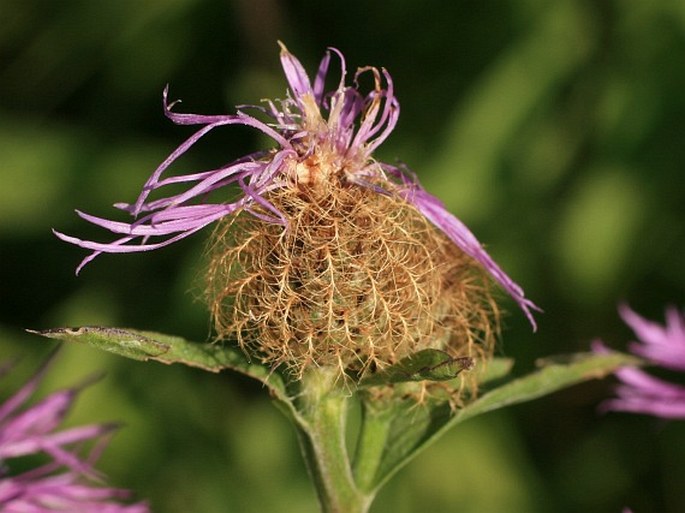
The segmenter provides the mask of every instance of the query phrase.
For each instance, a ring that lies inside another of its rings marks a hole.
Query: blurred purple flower
[[[100,253],[126,253],[153,250],[171,244],[192,234],[221,218],[243,210],[263,220],[287,226],[286,216],[269,203],[267,192],[294,184],[313,185],[316,181],[328,179],[331,168],[347,184],[373,189],[380,194],[398,195],[414,206],[468,255],[478,261],[515,300],[535,328],[532,310],[540,309],[524,296],[523,290],[495,263],[469,229],[446,209],[442,203],[423,189],[413,174],[403,167],[378,162],[371,156],[393,131],[399,116],[399,104],[395,96],[392,78],[385,69],[362,67],[354,75],[353,86],[345,85],[346,67],[343,55],[333,47],[326,52],[312,83],[300,62],[281,44],[281,63],[290,88],[286,100],[267,101],[264,106],[244,106],[236,114],[216,115],[183,114],[170,111],[176,102],[167,102],[168,86],[163,93],[163,112],[173,122],[180,125],[198,125],[202,127],[170,154],[152,174],[134,204],[119,203],[114,206],[128,212],[137,219],[131,223],[112,221],[76,211],[83,219],[122,236],[113,242],[103,243],[83,240],[55,231],[57,236],[63,240],[93,251],[78,267],[77,272]],[[261,131],[276,143],[276,148],[247,155],[218,168],[184,175],[161,177],[169,167],[207,133],[224,125],[245,125]],[[208,193],[235,184],[243,192],[236,200],[212,203],[207,200]],[[341,77],[336,89],[324,91],[332,54],[340,60]],[[188,183],[187,191],[156,200],[148,199],[151,193],[171,184]],[[374,84],[374,89],[363,95],[358,85],[360,76],[370,74]],[[248,109],[260,114],[266,122],[246,113]]]
[[[617,388],[617,397],[604,402],[600,407],[604,410],[621,411],[646,414],[666,418],[685,419],[685,387],[670,383],[654,377],[637,368],[621,368],[615,374],[621,383]],[[639,342],[632,342],[629,347],[632,352],[652,363],[671,370],[685,372],[685,315],[673,307],[667,308],[665,326],[644,319],[627,306],[623,305],[619,309],[619,313],[628,326],[635,332]],[[592,347],[597,352],[607,352],[606,347],[598,340]]]
[[[0,510],[4,513],[37,513],[58,512],[81,513],[149,513],[149,508],[143,503],[126,505],[118,502],[131,496],[129,491],[102,486],[102,478],[92,465],[104,447],[106,435],[113,430],[113,425],[89,425],[56,431],[81,389],[74,388],[55,392],[33,405],[25,406],[28,400],[35,391],[47,369],[47,363],[12,396],[0,405]],[[48,461],[35,468],[16,475],[11,473],[11,459],[31,455],[42,455]],[[72,446],[92,441],[96,444],[84,459]],[[7,373],[10,366],[6,365],[0,369],[0,377]]]

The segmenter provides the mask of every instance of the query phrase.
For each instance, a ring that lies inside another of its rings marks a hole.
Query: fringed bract
[[[338,176],[327,176],[325,185],[294,183],[271,192],[264,197],[288,219],[287,227],[264,221],[252,215],[240,214],[218,226],[210,244],[207,280],[207,298],[219,339],[236,339],[245,352],[274,367],[282,365],[298,378],[310,366],[338,366],[341,377],[352,371],[359,376],[394,363],[413,352],[429,347],[442,349],[454,356],[490,357],[499,317],[487,273],[405,200],[390,194],[379,194],[370,189],[346,185]]]

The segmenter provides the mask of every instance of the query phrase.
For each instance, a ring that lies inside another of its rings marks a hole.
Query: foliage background
[[[211,335],[203,305],[196,300],[204,234],[153,254],[99,257],[76,279],[72,272],[84,253],[53,238],[50,227],[88,238],[104,235],[75,217],[73,207],[104,217],[114,214],[111,203],[132,200],[152,169],[190,132],[163,119],[160,92],[170,82],[172,98],[184,98],[184,111],[216,113],[285,93],[275,40],[280,39],[312,70],[328,44],[343,50],[351,68],[365,64],[384,65],[393,75],[403,111],[398,129],[380,151],[380,158],[406,162],[488,246],[491,253],[545,311],[535,335],[510,301],[501,352],[517,359],[517,372],[528,371],[541,356],[585,350],[595,336],[621,348],[631,335],[616,314],[616,303],[626,301],[649,318],[662,320],[664,304],[685,304],[685,143],[685,4],[678,0],[654,2],[559,0],[336,2],[257,0],[121,0],[0,0],[0,27],[0,360],[23,355],[19,372],[26,376],[50,350],[50,344],[22,332],[23,328],[92,324],[138,327],[205,340]],[[595,406],[611,392],[609,382],[589,384],[465,424],[428,450],[397,476],[379,498],[373,512],[610,512],[629,505],[636,511],[685,511],[685,429],[682,423],[619,414],[599,415]],[[46,388],[72,384],[99,370],[107,376],[84,394],[70,422],[120,419],[125,425],[101,460],[113,483],[136,489],[159,512],[315,512],[316,504],[301,463],[294,433],[256,384],[233,374],[208,375],[196,370],[126,361],[82,347],[63,348]],[[254,133],[236,128],[219,131],[183,162],[189,168],[226,162],[262,143]],[[4,397],[13,383],[5,379],[0,394]]]

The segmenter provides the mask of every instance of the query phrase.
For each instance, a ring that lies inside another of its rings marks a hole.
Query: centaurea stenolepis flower
[[[618,396],[603,403],[601,409],[646,414],[666,418],[685,419],[685,387],[659,379],[638,368],[624,367],[615,372],[620,383],[616,390]],[[666,309],[666,324],[662,325],[646,320],[627,306],[623,304],[619,309],[620,314],[625,323],[633,330],[638,340],[629,345],[630,351],[651,363],[670,370],[685,372],[685,314],[674,307]],[[607,351],[599,340],[594,346],[595,351]]]
[[[86,513],[146,513],[150,510],[144,503],[126,504],[119,502],[130,497],[130,491],[103,486],[101,475],[92,466],[113,427],[109,425],[88,425],[59,430],[59,426],[70,409],[81,389],[77,388],[56,391],[29,407],[26,403],[35,392],[47,368],[47,363],[13,395],[0,404],[0,510],[4,513],[53,512]],[[46,460],[37,467],[13,474],[14,458],[42,455]],[[79,446],[86,443],[96,443],[86,457],[80,455]],[[10,369],[7,365],[0,370],[0,377]]]
[[[137,217],[132,223],[110,221],[79,212],[80,217],[122,236],[110,244],[85,241],[56,232],[61,239],[93,251],[78,269],[100,254],[147,251],[166,246],[222,219],[210,243],[206,297],[220,338],[237,337],[241,346],[271,365],[284,364],[299,374],[310,365],[335,365],[344,370],[355,366],[362,370],[390,364],[424,346],[444,349],[456,356],[490,353],[493,335],[498,330],[498,310],[489,291],[490,276],[515,299],[533,326],[536,307],[490,257],[467,227],[421,186],[414,175],[405,168],[376,161],[372,154],[394,130],[400,114],[392,79],[387,70],[364,66],[355,72],[352,86],[346,83],[346,65],[342,53],[332,48],[324,55],[312,83],[300,62],[281,44],[281,62],[289,87],[286,99],[240,109],[237,113],[217,116],[173,113],[164,90],[164,113],[176,124],[202,126],[153,172],[135,203],[115,205]],[[275,149],[253,153],[215,169],[168,177],[163,176],[169,167],[207,133],[223,125],[246,125],[261,131],[275,141]],[[208,194],[231,186],[240,190],[237,199],[207,203]],[[178,183],[189,184],[186,191],[165,198],[150,200],[150,193]],[[340,60],[341,77],[336,87],[327,92],[326,81],[333,56]],[[372,90],[363,94],[358,83],[363,74],[373,80]]]

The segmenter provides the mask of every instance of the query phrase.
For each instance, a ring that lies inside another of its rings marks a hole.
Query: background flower
[[[33,395],[48,367],[48,360],[38,372],[13,395],[0,405],[0,510],[6,513],[47,512],[84,513],[148,513],[148,507],[142,503],[127,505],[118,501],[130,497],[129,491],[103,486],[102,477],[92,466],[104,447],[106,436],[113,428],[109,425],[89,425],[58,430],[80,391],[76,388],[54,392],[34,404],[28,405],[29,398]],[[19,463],[17,459],[29,456],[47,460],[26,471],[26,464]],[[85,457],[79,447],[87,442],[95,444]],[[0,372],[0,377],[8,371],[11,366],[5,365]],[[15,468],[23,469],[17,472]]]
[[[621,383],[616,389],[617,397],[602,403],[602,409],[646,414],[667,418],[685,419],[685,387],[670,383],[655,377],[640,369],[632,368],[624,368],[615,373]],[[661,325],[647,320],[637,314],[626,305],[622,305],[619,310],[622,318],[634,331],[638,341],[630,344],[630,349],[633,353],[646,359],[651,363],[669,369],[685,372],[685,316],[674,307],[666,309],[666,325]],[[595,350],[605,351],[606,349],[601,342],[596,342]]]

